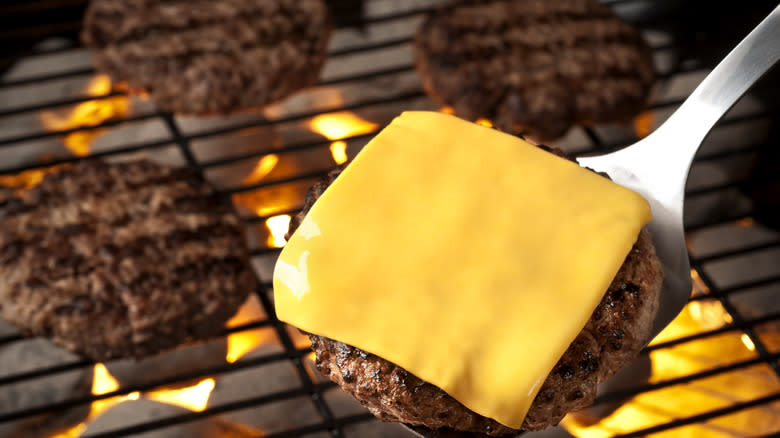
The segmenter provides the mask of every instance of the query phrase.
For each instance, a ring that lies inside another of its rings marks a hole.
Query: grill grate
[[[332,140],[309,134],[288,139],[281,134],[283,146],[270,146],[203,157],[203,143],[268,130],[281,133],[302,131],[315,116],[351,111],[379,124],[377,131],[402,109],[437,109],[426,96],[414,72],[409,46],[414,25],[436,2],[370,0],[360,4],[367,16],[344,13],[330,51],[330,56],[322,84],[292,99],[296,105],[284,103],[276,110],[230,118],[206,128],[193,127],[187,120],[140,103],[140,111],[95,125],[47,132],[39,124],[35,129],[2,131],[19,120],[36,120],[41,111],[64,110],[76,104],[126,95],[120,89],[101,96],[45,93],[53,85],[85,80],[96,74],[90,66],[55,62],[51,68],[23,75],[11,68],[0,81],[0,174],[12,174],[84,159],[67,153],[57,140],[75,132],[126,130],[139,133],[148,124],[162,127],[153,139],[124,140],[113,146],[94,150],[89,156],[111,158],[140,153],[153,154],[163,150],[177,150],[182,163],[208,175],[273,154],[295,162],[315,162],[247,184],[237,182],[217,186],[224,195],[232,196],[293,187],[297,201],[272,211],[244,215],[250,231],[259,235],[251,252],[258,265],[268,265],[280,251],[263,243],[263,224],[272,216],[297,213],[302,203],[301,190],[335,167],[326,152]],[[705,327],[650,345],[642,352],[643,357],[738,333],[745,341],[747,354],[697,371],[605,392],[597,398],[596,407],[635,396],[698,383],[712,377],[765,366],[780,380],[780,344],[771,335],[780,320],[780,307],[755,303],[773,303],[780,292],[780,236],[778,224],[761,220],[780,217],[780,195],[769,196],[773,203],[744,201],[754,190],[780,190],[780,174],[770,158],[779,145],[776,130],[780,108],[772,91],[773,75],[757,86],[768,93],[754,105],[742,101],[717,127],[695,160],[686,195],[686,222],[693,269],[700,289],[691,300],[698,305],[720,305],[726,315],[721,324]],[[224,331],[225,336],[259,328],[274,333],[280,351],[136,384],[127,384],[105,394],[71,398],[27,408],[0,412],[0,424],[63,410],[137,392],[144,392],[213,376],[220,377],[273,364],[289,363],[296,372],[296,384],[275,392],[214,406],[207,409],[89,435],[93,438],[127,436],[305,396],[317,413],[317,419],[262,435],[275,438],[306,436],[350,436],[350,426],[376,421],[369,413],[339,414],[328,399],[335,385],[313,375],[308,348],[301,348],[287,327],[275,318],[270,295],[271,283],[263,280],[255,294],[267,316]],[[684,48],[684,35],[661,36],[653,22],[645,24],[658,62],[662,67],[657,95],[648,109],[657,124],[672,112],[733,41],[728,41],[712,60],[694,56]],[[674,433],[690,426],[759,408],[777,416],[779,391],[753,397],[738,398],[718,407],[610,434],[626,438],[662,432]],[[633,142],[634,134],[618,127],[577,128],[558,145],[573,154],[610,151]],[[11,385],[93,367],[94,363],[78,360],[30,370],[24,364],[0,377],[0,392]],[[86,52],[71,41],[54,46],[40,45],[20,58],[27,63],[82,55]],[[41,7],[82,7],[84,2],[47,0],[0,7],[0,16],[29,15]],[[54,159],[42,162],[37,158],[14,159],[30,144],[46,144],[44,150],[59,150]],[[343,137],[352,156],[374,134],[368,133]],[[14,27],[0,34],[2,41],[34,35],[35,28]],[[26,49],[17,46],[0,55],[0,67],[14,61]],[[16,334],[0,335],[0,348],[27,340]],[[639,0],[608,1],[619,10],[647,3]],[[37,98],[5,99],[21,90],[38,91]],[[334,10],[347,11],[355,2],[333,1]],[[747,20],[748,26],[757,23],[763,9]],[[737,39],[746,33],[747,28],[734,26]],[[371,62],[386,55],[397,63]],[[776,423],[760,433],[778,432],[780,425]],[[66,17],[61,24],[70,31],[74,22]],[[747,170],[731,166],[734,162],[746,164]],[[328,96],[335,92],[340,96],[332,103]],[[271,278],[260,268],[262,278]]]

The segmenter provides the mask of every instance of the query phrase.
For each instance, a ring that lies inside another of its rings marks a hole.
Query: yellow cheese
[[[440,388],[472,410],[513,428],[519,428],[543,380],[588,320],[651,214],[648,203],[639,195],[585,169],[509,135],[440,113],[407,112],[397,118],[371,141],[319,199],[281,253],[274,272],[275,305],[279,319],[304,330],[336,339],[387,359]]]

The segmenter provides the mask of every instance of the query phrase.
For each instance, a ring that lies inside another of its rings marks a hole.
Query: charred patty
[[[190,341],[216,336],[254,288],[256,279],[250,265],[243,224],[230,203],[215,195],[209,184],[192,170],[170,168],[145,160],[113,164],[97,160],[87,160],[46,175],[40,184],[11,198],[0,214],[0,315],[28,335],[45,336],[64,348],[96,361],[127,357],[142,358]]]
[[[652,53],[638,31],[615,15],[610,8],[594,0],[460,0],[430,14],[420,27],[415,38],[415,62],[428,94],[442,104],[451,106],[458,116],[471,120],[483,117],[493,121],[503,131],[530,134],[543,141],[562,137],[572,125],[627,121],[643,108],[654,78]]]
[[[548,376],[533,403],[523,424],[523,430],[540,430],[558,423],[566,413],[588,406],[594,400],[598,383],[608,378],[634,358],[649,338],[656,309],[663,276],[649,233],[643,229],[619,271],[585,327],[571,344]],[[326,337],[309,334],[316,357],[316,367],[380,419],[433,429],[446,428],[495,436],[518,432],[471,411],[439,388],[423,381],[402,368],[384,359],[354,347]],[[332,172],[312,187],[307,196],[303,210],[291,221],[288,236],[293,233],[314,203],[340,173],[339,169]]]
[[[153,102],[163,110],[196,115],[227,114],[244,109],[264,106],[281,100],[295,92],[316,83],[327,56],[327,45],[331,28],[325,3],[321,0],[225,0],[215,1],[193,0],[92,0],[85,16],[82,37],[84,44],[93,50],[95,67],[116,81],[126,81],[131,89],[146,91]]]

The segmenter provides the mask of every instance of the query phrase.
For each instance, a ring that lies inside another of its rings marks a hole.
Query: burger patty
[[[279,101],[299,90],[316,83],[327,56],[327,47],[331,27],[325,2],[319,0],[91,0],[85,16],[82,37],[85,46],[92,49],[95,66],[100,72],[108,74],[115,82],[126,81],[131,89],[145,91],[153,102],[163,110],[186,114],[208,115],[221,114],[262,106]]]
[[[648,231],[643,229],[612,283],[586,325],[551,371],[537,395],[525,419],[522,429],[528,431],[540,430],[558,423],[568,412],[588,406],[595,398],[598,384],[611,376],[635,357],[648,340],[657,308],[663,275]],[[323,336],[309,334],[315,354],[317,368],[380,419],[433,429],[445,428],[494,436],[517,433],[517,431],[471,411],[439,388],[418,378],[402,368],[384,359],[351,346]],[[303,210],[291,221],[288,236],[293,233],[314,203],[340,173],[338,168],[313,186],[307,195]]]
[[[236,312],[257,282],[251,267],[242,223],[229,202],[214,193],[213,188],[196,172],[186,169],[169,168],[144,160],[112,164],[98,160],[87,160],[46,175],[39,185],[15,195],[0,212],[0,315],[27,335],[45,336],[62,347],[95,361],[129,357],[143,358],[191,341],[211,338],[221,333],[227,320]]]
[[[611,9],[595,0],[458,0],[430,14],[421,25],[415,36],[415,65],[423,80],[426,92],[440,103],[452,107],[458,116],[471,120],[483,117],[492,121],[503,131],[530,134],[543,141],[562,137],[572,125],[627,121],[643,108],[654,79],[652,53],[638,31],[615,15]]]

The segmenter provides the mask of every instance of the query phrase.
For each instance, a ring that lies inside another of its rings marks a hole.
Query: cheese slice
[[[302,329],[349,344],[389,360],[448,393],[471,410],[513,428],[520,428],[532,401],[549,372],[586,323],[634,243],[642,226],[650,220],[650,206],[641,196],[575,164],[504,133],[436,112],[405,112],[377,135],[319,198],[280,255],[274,273],[275,306],[279,319]]]

